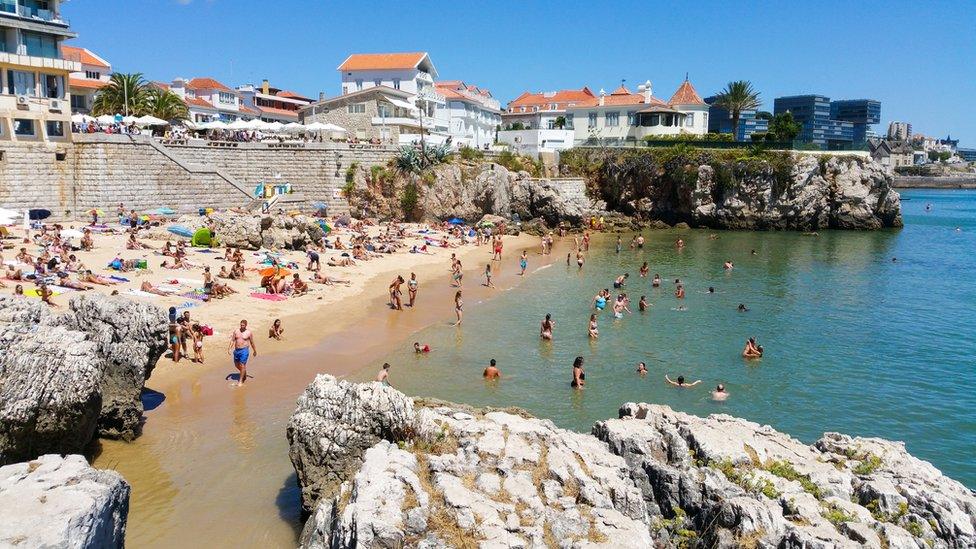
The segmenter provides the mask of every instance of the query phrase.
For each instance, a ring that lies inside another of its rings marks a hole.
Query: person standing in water
[[[408,306],[413,307],[416,299],[418,287],[418,283],[415,272],[411,272],[410,278],[407,283],[408,287],[408,299],[409,297]]]
[[[622,242],[621,238],[618,234],[616,241],[616,253],[618,254],[621,252]]]
[[[642,295],[639,300],[638,307],[640,312],[645,312],[647,308],[649,305],[647,301],[646,300],[646,296]]]
[[[659,274],[655,274],[655,275],[652,281],[652,287],[660,287],[661,285],[661,278]]]
[[[605,308],[607,301],[604,290],[600,290],[594,298],[592,304],[597,310],[601,311]]]
[[[599,336],[596,314],[591,314],[588,331],[589,337],[596,340]]]
[[[579,271],[580,270],[581,270],[584,264],[584,257],[582,251],[577,250],[577,253],[576,258]]]
[[[462,265],[459,260],[455,260],[453,264],[453,281],[452,285],[456,287],[461,288],[463,275],[462,270]]]
[[[460,289],[456,293],[454,300],[455,304],[455,309],[457,320],[454,326],[458,326],[461,324],[463,315],[463,306],[462,293]]]
[[[683,299],[685,296],[685,291],[682,284],[678,284],[676,288],[675,295],[676,299]]]
[[[584,360],[582,356],[577,356],[574,361],[573,366],[573,375],[571,383],[571,387],[577,389],[582,389],[585,384],[585,373],[583,367]]]
[[[642,249],[644,245],[645,241],[645,240],[642,234],[641,234],[637,236],[636,243],[638,249]]]
[[[716,401],[724,401],[728,398],[728,393],[725,388],[723,384],[718,384],[715,390],[712,391],[712,399]]]
[[[250,355],[251,350],[255,358],[257,354],[253,333],[247,328],[248,322],[242,319],[238,328],[232,333],[229,350],[233,357],[235,367],[240,373],[238,386],[242,386],[246,382],[247,374],[247,365]]]
[[[399,289],[404,282],[403,276],[398,275],[391,283],[389,288],[390,298],[390,307],[396,310],[402,310],[402,291]]]
[[[388,379],[390,367],[392,366],[388,363],[384,363],[381,369],[378,373],[375,379],[376,381],[384,384],[389,386],[390,384]]]
[[[527,254],[524,249],[521,254],[519,263],[520,267],[520,271],[519,275],[523,277],[527,267]]]
[[[486,380],[493,380],[497,379],[501,377],[501,372],[497,367],[495,359],[490,359],[489,365],[485,369],[483,372],[483,378]]]
[[[551,314],[547,313],[544,320],[542,321],[540,329],[540,337],[545,340],[553,340],[553,334],[554,322],[551,318]]]
[[[648,274],[649,270],[648,262],[646,261],[645,260],[639,270],[639,276],[642,278],[646,278]]]
[[[487,264],[484,275],[486,281],[485,286],[490,288],[494,288],[492,281],[492,271],[491,264]]]
[[[647,374],[647,368],[645,362],[641,361],[643,362],[639,362],[637,366],[636,371],[639,375],[643,377]]]

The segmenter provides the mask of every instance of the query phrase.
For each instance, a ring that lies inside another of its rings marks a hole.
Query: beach
[[[126,541],[133,546],[167,546],[205,543],[209,546],[243,546],[294,545],[300,521],[297,487],[287,453],[284,425],[298,395],[317,372],[345,376],[378,369],[376,361],[394,345],[411,346],[410,335],[423,328],[439,324],[454,331],[453,295],[456,290],[450,283],[450,257],[453,252],[464,265],[465,310],[477,310],[479,304],[520,284],[517,255],[527,246],[536,251],[539,238],[524,235],[505,237],[504,261],[494,263],[496,289],[481,286],[483,269],[490,260],[489,246],[468,244],[457,248],[430,248],[431,255],[407,252],[414,244],[423,245],[421,237],[405,238],[403,249],[348,267],[322,267],[331,276],[352,281],[348,286],[311,284],[312,293],[278,302],[249,297],[258,275],[248,271],[249,281],[228,281],[239,293],[187,308],[193,320],[214,327],[216,334],[205,338],[203,364],[161,358],[147,383],[145,422],[142,436],[132,442],[99,440],[89,452],[95,467],[119,470],[133,487]],[[164,308],[194,301],[181,297],[127,295],[145,279],[154,284],[177,278],[200,279],[203,265],[210,265],[215,272],[223,262],[222,248],[214,254],[192,249],[187,256],[200,266],[182,272],[157,267],[165,258],[147,250],[125,250],[125,235],[95,236],[95,251],[76,253],[81,261],[106,277],[110,271],[96,268],[115,259],[147,259],[150,269],[116,273],[131,281],[94,289],[105,294],[115,290],[132,299],[150,302]],[[250,360],[246,386],[238,388],[228,347],[230,334],[241,318],[250,320],[259,354]],[[420,282],[416,307],[394,312],[389,306],[387,286],[396,275],[408,278],[413,271]],[[298,262],[300,275],[307,280],[303,252],[282,252],[281,262]],[[243,514],[251,518],[229,532],[213,528],[214,521],[231,521]],[[285,331],[281,341],[268,338],[268,329],[275,318],[281,318]],[[395,366],[389,379],[395,386],[408,372]],[[72,291],[52,298],[57,307],[66,307]],[[245,251],[248,267],[256,268],[261,257]],[[166,241],[140,237],[138,241],[160,248]],[[349,233],[340,229],[329,237],[347,240]],[[14,283],[1,291],[10,294]],[[532,265],[541,260],[533,253]],[[408,226],[408,234],[420,227]],[[371,226],[371,235],[381,230]]]

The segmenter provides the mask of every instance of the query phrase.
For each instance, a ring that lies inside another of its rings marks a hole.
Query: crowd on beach
[[[614,319],[619,320],[632,313],[631,300],[625,289],[630,279],[630,273],[622,273],[611,282],[617,296],[608,288],[600,289],[591,301],[587,332],[589,339],[596,339],[600,337],[598,315],[608,307]],[[574,257],[577,270],[583,270],[590,247],[591,233],[587,229],[580,235],[574,235],[572,248],[566,255],[566,267],[571,268]],[[483,287],[493,288],[492,278],[493,274],[492,262],[501,262],[503,246],[501,239],[478,233],[477,244],[489,243],[491,259],[485,266]],[[455,326],[460,326],[463,318],[462,279],[461,262],[452,253],[451,262],[451,285],[458,288],[454,298]],[[584,357],[578,355],[573,362],[570,387],[581,391],[586,385]],[[765,350],[754,337],[748,337],[740,354],[746,360],[761,359]],[[551,314],[546,314],[540,324],[539,338],[545,342],[553,342],[556,324]],[[677,388],[690,389],[702,384],[702,380],[691,381],[679,374],[673,379],[670,374],[664,374],[664,382]],[[651,288],[660,288],[663,282],[660,273],[650,277],[650,265],[644,260],[637,270],[640,279],[649,279]],[[390,304],[393,309],[401,310],[400,289],[405,280],[399,275],[390,285]],[[676,303],[673,311],[687,310],[682,303],[686,296],[686,291],[681,279],[675,279],[673,294]],[[541,236],[540,256],[552,255],[555,240],[554,230]],[[493,381],[502,378],[502,372],[493,357],[482,373],[484,380]],[[729,395],[724,384],[719,382],[711,392],[712,400],[725,401]],[[643,250],[646,241],[642,233],[632,236],[629,246],[631,250]],[[527,250],[522,250],[518,260],[518,276],[524,276],[528,261]],[[389,384],[390,363],[385,363],[376,377],[377,381]],[[408,289],[410,296],[408,306],[413,306],[416,297],[415,278],[412,273]],[[641,295],[636,308],[642,314],[651,307],[646,295]],[[427,353],[431,351],[430,346],[414,342],[414,353]],[[648,372],[646,362],[637,363],[635,370],[637,375],[646,376]],[[621,236],[616,237],[615,254],[622,254],[624,245]],[[678,237],[673,244],[678,251],[685,249],[685,241]],[[731,260],[726,260],[721,267],[727,272],[736,268]],[[750,309],[741,302],[736,309],[742,314]],[[566,231],[561,226],[558,237],[566,237]],[[713,295],[716,289],[710,285],[706,291]],[[713,234],[710,239],[719,238]],[[750,254],[757,255],[755,249]]]

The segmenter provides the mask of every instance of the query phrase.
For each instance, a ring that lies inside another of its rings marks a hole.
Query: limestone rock
[[[227,211],[221,211],[212,213],[209,218],[219,243],[226,247],[233,247],[242,249],[255,250],[260,248],[263,242],[262,235],[261,217],[257,215],[248,215]],[[201,223],[198,218],[197,224]]]
[[[44,455],[32,461],[0,467],[0,546],[5,547],[60,548],[123,548],[130,491],[129,486],[117,472],[92,469],[81,455]]]

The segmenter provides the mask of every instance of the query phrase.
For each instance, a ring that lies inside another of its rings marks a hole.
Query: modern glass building
[[[703,99],[709,105],[708,116],[708,133],[733,133],[733,127],[731,113],[725,109],[712,104],[717,100],[717,96],[711,96]],[[752,133],[762,133],[768,131],[768,120],[756,119],[756,111],[742,111],[740,115],[738,133],[734,138],[738,141],[750,141]]]
[[[864,142],[872,131],[871,125],[880,123],[881,117],[881,105],[880,101],[870,99],[832,100],[830,106],[830,118],[834,120],[853,122],[853,141],[857,143]]]
[[[797,139],[817,145],[824,149],[840,149],[849,148],[854,141],[854,122],[832,119],[831,114],[831,102],[829,97],[818,95],[799,95],[795,96],[778,97],[774,101],[774,114],[781,114],[788,111],[792,113],[794,119],[802,125],[802,130]]]

